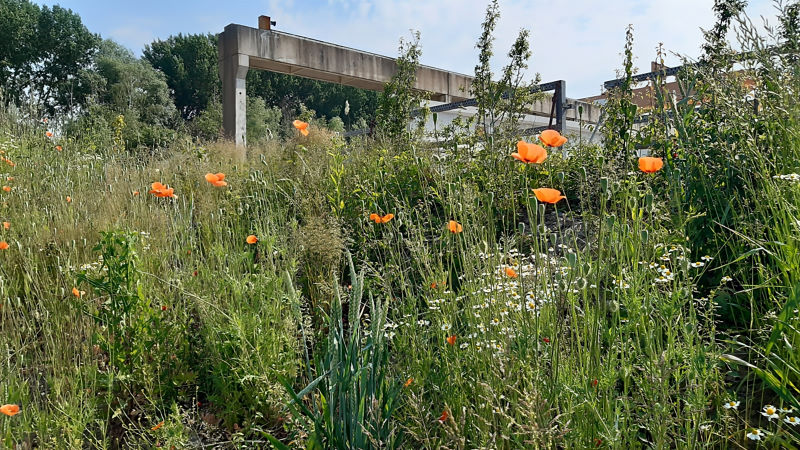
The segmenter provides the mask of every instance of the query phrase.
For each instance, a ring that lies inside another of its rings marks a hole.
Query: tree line
[[[177,130],[184,130],[195,137],[213,139],[221,135],[221,83],[218,71],[217,36],[212,34],[178,34],[146,45],[140,57],[121,45],[88,30],[77,13],[59,6],[40,6],[28,0],[0,0],[0,102],[4,108],[13,107],[26,116],[58,118],[67,126],[82,129],[110,127],[124,117],[124,138],[128,146],[157,147]],[[336,131],[366,127],[374,115],[379,103],[379,93],[266,71],[250,71],[248,75],[248,141],[252,142],[286,135],[291,120],[301,117]]]

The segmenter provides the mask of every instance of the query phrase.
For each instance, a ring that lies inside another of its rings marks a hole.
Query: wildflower
[[[152,431],[155,431],[159,429],[163,426],[165,422],[163,420],[156,425],[151,428]]]
[[[167,305],[162,305],[160,309],[162,310],[160,311],[165,311],[169,308],[168,307]]]
[[[704,267],[705,263],[701,261],[699,261],[697,262],[690,263],[690,266],[694,268]]]
[[[430,325],[430,321],[422,319],[421,319],[417,321],[417,325],[422,326],[426,326]]]
[[[726,409],[738,409],[738,407],[740,404],[740,402],[738,401],[732,401],[732,400],[727,402],[722,406]]]
[[[789,181],[796,182],[800,181],[800,176],[796,173],[790,173],[792,174],[788,174],[774,175],[773,178],[776,179],[780,179]]]
[[[413,383],[414,379],[412,378],[408,378],[404,384],[403,383],[403,388],[407,388]]]
[[[0,241],[0,250],[5,250],[9,248],[9,244],[5,241]]]
[[[7,179],[7,181],[13,181],[14,179],[14,177],[12,176],[8,176]]]
[[[442,413],[438,421],[443,424],[447,419],[448,419],[449,415],[448,411],[445,408]]]
[[[647,173],[653,173],[659,171],[663,166],[663,162],[662,158],[648,157],[642,157],[638,160],[640,171]]]
[[[451,329],[451,325],[446,323],[441,325],[441,330],[444,331],[449,331]]]
[[[561,135],[558,131],[549,129],[542,132],[539,137],[540,141],[547,146],[552,147],[559,147],[567,142],[567,138]]]
[[[225,174],[220,172],[215,174],[211,173],[207,173],[205,176],[206,181],[216,187],[222,187],[227,186],[227,182],[224,181],[225,177]]]
[[[702,261],[709,262],[714,259],[714,258],[708,255],[705,255],[700,258]]]
[[[5,230],[9,230],[10,228],[10,222],[4,221],[3,224],[3,226]]]
[[[469,346],[469,344],[467,343],[463,343],[461,344],[460,344],[459,348],[463,350],[464,349],[468,348]]]
[[[67,203],[71,203],[72,199],[70,196],[66,196],[66,201]]]
[[[51,131],[47,131],[45,134],[47,138],[48,137],[49,138],[53,136],[53,133]]]
[[[505,269],[505,273],[508,277],[513,278],[517,278],[518,276],[517,272],[512,268],[510,267],[506,267]]]
[[[379,216],[379,215],[375,213],[371,213],[373,214],[370,214],[369,219],[377,224],[381,224],[386,223],[390,221],[394,218],[394,214],[390,213],[383,216]]]
[[[565,198],[559,190],[548,188],[540,188],[532,190],[539,201],[545,203],[554,204]]]
[[[79,298],[86,294],[85,293],[84,291],[79,291],[76,286],[72,288],[72,293],[74,296]]]
[[[451,233],[461,233],[463,230],[463,226],[459,223],[453,220],[450,220],[448,224],[448,228]]]
[[[3,191],[8,192],[9,192],[13,189],[11,187],[6,185],[2,187]]]
[[[545,161],[547,157],[547,153],[544,148],[536,144],[531,144],[524,141],[518,141],[517,146],[517,152],[511,154],[511,156],[520,161],[526,163],[535,163],[539,164]]]
[[[751,440],[760,441],[765,434],[762,430],[758,429],[752,429],[748,434],[747,432],[746,437]]]
[[[2,413],[8,416],[13,416],[19,413],[21,410],[20,406],[15,404],[5,404],[1,406],[0,407],[0,413]]]
[[[133,191],[132,195],[135,196],[139,196],[140,192],[137,190],[138,191]]]
[[[768,418],[768,420],[777,419],[779,418],[779,414],[777,412],[777,408],[771,405],[767,405],[763,407],[763,411],[760,413],[764,416]]]
[[[308,129],[309,123],[298,120],[294,120],[293,122],[293,126],[300,131],[300,133],[304,136],[308,136],[309,133]]]
[[[457,338],[456,334],[451,336],[449,336],[446,340],[449,345],[455,345]]]
[[[62,147],[61,145],[57,145],[56,147],[55,145],[55,149],[60,152],[62,151]]]
[[[543,342],[548,344],[552,341],[549,338],[545,337],[543,338]]]
[[[723,276],[720,281],[723,283],[729,282],[733,280],[730,276]]]
[[[257,243],[258,242],[258,238],[254,235],[249,235],[246,239],[247,244],[248,244],[252,245]]]
[[[797,426],[800,422],[800,417],[794,416],[790,417],[785,417],[784,422],[788,424],[793,426]]]
[[[174,188],[169,188],[165,185],[159,182],[154,182],[151,186],[149,193],[153,194],[157,197],[162,198],[166,197],[170,198],[174,198],[178,197],[174,194]]]
[[[598,379],[593,379],[591,385],[592,383],[592,387],[595,388],[597,387],[599,382]]]

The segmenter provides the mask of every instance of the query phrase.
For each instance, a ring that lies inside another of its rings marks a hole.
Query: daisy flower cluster
[[[782,420],[786,424],[792,427],[800,426],[800,417],[797,416],[792,408],[785,409],[776,407],[768,404],[764,406],[760,412],[762,416],[766,417],[769,422]],[[766,437],[769,433],[759,428],[751,428],[746,433],[746,437],[751,440],[759,441]],[[741,402],[734,400],[729,400],[723,404],[723,408],[730,410],[737,410]]]
[[[786,174],[774,175],[773,178],[792,182],[797,183],[795,182],[800,182],[800,174],[794,173],[790,173],[792,174]]]

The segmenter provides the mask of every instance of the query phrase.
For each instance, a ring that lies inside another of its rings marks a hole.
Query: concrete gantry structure
[[[258,29],[230,23],[219,36],[218,48],[223,92],[223,125],[226,137],[235,140],[237,145],[244,145],[246,141],[246,76],[249,69],[266,70],[352,86],[364,89],[381,91],[397,70],[396,59],[269,29]],[[416,89],[427,92],[432,100],[447,102],[467,99],[472,78],[466,75],[425,66],[420,66],[417,72]]]
[[[228,25],[219,36],[218,47],[223,103],[223,125],[225,136],[240,145],[246,145],[246,75],[250,69],[267,70],[371,90],[381,91],[397,70],[396,60],[392,58],[282,32],[271,30],[269,17],[261,16],[259,29],[233,24]],[[426,92],[432,102],[458,102],[469,98],[473,77],[427,66],[420,66],[417,71],[415,89]],[[550,117],[555,110],[564,111],[563,120],[576,120],[578,106],[583,112],[582,123],[597,123],[600,113],[599,106],[566,98],[562,88],[556,100],[558,108],[554,108],[551,99],[535,102],[529,106],[529,114],[541,117]]]

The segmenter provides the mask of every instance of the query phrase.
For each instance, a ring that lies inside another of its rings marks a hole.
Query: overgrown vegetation
[[[720,0],[702,60],[678,74],[679,97],[654,84],[656,105],[644,120],[631,101],[634,33],[627,31],[622,85],[606,104],[602,146],[571,136],[561,152],[550,135],[524,136],[515,123],[531,94],[521,75],[531,55],[524,30],[508,55],[508,65],[496,82],[487,67],[498,3],[488,7],[474,89],[483,109],[476,122],[461,121],[428,135],[408,128],[409,113],[417,106],[408,71],[395,79],[385,121],[375,137],[347,141],[313,122],[307,137],[285,126],[288,119],[310,120],[314,113],[254,98],[247,128],[256,134],[244,160],[232,144],[214,141],[218,108],[176,103],[169,76],[106,40],[92,55],[91,103],[43,119],[49,108],[7,97],[0,113],[0,175],[6,187],[0,193],[0,342],[5,355],[0,372],[0,438],[5,446],[25,448],[268,448],[598,448],[800,447],[800,239],[800,70],[796,53],[800,25],[797,2],[783,7],[777,27],[759,31],[742,15],[740,3]],[[416,42],[401,47],[413,69],[420,52]],[[736,33],[739,55],[725,41],[726,29]],[[546,159],[532,157],[537,142],[547,149]]]

